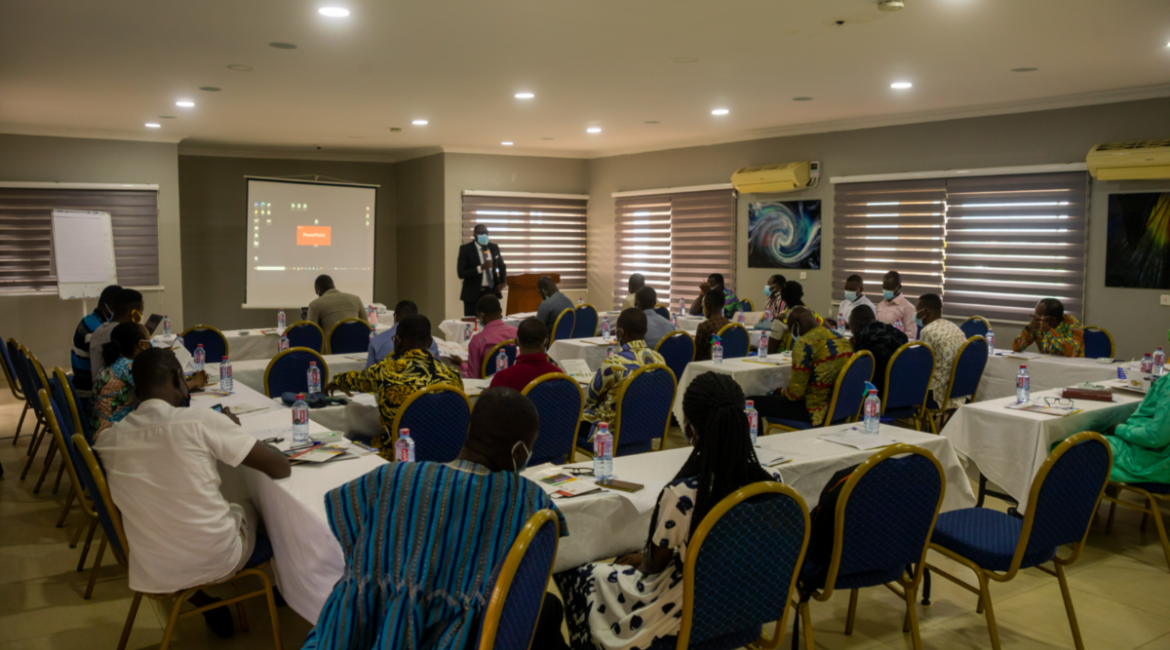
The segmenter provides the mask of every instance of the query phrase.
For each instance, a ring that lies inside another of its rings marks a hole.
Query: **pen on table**
[[[308,449],[322,444],[322,441],[313,441],[312,443],[296,446],[290,446],[286,452],[287,453],[302,450]]]

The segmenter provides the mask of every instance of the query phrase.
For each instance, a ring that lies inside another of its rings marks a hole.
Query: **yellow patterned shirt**
[[[611,423],[616,416],[617,394],[619,389],[633,372],[646,365],[665,364],[663,356],[646,346],[645,340],[635,340],[624,345],[611,356],[603,361],[588,389],[583,416],[584,420],[593,423],[604,421]]]
[[[332,379],[337,386],[345,390],[372,393],[376,395],[382,426],[382,435],[373,441],[383,458],[393,459],[393,449],[390,443],[391,437],[389,433],[399,409],[410,395],[429,386],[447,383],[463,389],[462,379],[458,370],[438,360],[426,350],[415,349],[399,355],[395,354],[388,356],[378,363],[364,370],[341,373]]]
[[[803,400],[808,411],[813,425],[821,425],[825,418],[829,399],[838,376],[853,351],[852,344],[850,340],[824,327],[816,327],[795,341],[792,359],[792,374],[788,387],[784,389],[783,395],[793,401]]]

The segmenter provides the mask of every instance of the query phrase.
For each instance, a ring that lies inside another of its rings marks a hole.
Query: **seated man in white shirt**
[[[103,464],[113,500],[120,511],[129,544],[129,586],[137,592],[163,594],[228,579],[242,569],[270,560],[272,552],[268,539],[258,535],[259,516],[249,500],[229,504],[221,493],[216,460],[232,467],[242,464],[276,479],[287,478],[292,470],[284,455],[245,432],[227,408],[222,414],[210,408],[187,408],[189,395],[182,369],[174,354],[164,349],[143,350],[135,360],[132,372],[139,404],[136,411],[106,431],[94,446]],[[221,607],[203,613],[207,624],[221,639],[233,635],[234,627],[229,608]],[[189,599],[199,608],[218,601],[200,590]]]
[[[864,295],[863,279],[859,274],[852,274],[846,280],[844,286],[844,298],[839,306],[838,321],[845,321],[840,327],[849,328],[848,322],[853,309],[862,305],[867,306],[876,313],[876,307],[868,297]]]

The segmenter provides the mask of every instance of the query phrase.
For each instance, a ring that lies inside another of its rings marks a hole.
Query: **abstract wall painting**
[[[1142,193],[1110,194],[1108,205],[1108,231],[1106,265],[1106,287],[1170,289],[1170,192]]]
[[[822,221],[820,200],[804,201],[766,201],[749,203],[748,246],[749,268],[788,268],[821,269],[821,247]]]

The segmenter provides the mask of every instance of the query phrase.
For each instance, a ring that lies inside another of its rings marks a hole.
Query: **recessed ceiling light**
[[[176,119],[176,117],[175,116],[165,115],[161,115],[160,114],[159,119]]]
[[[252,71],[254,69],[250,66],[239,64],[233,64],[226,67],[230,70],[244,72]]]
[[[602,128],[598,127],[590,127],[588,128],[587,129],[587,133],[594,134],[600,133]]]
[[[147,123],[144,125],[148,128],[161,128],[161,125],[157,123]]]
[[[419,119],[417,120],[413,120],[412,123],[414,125],[421,126],[429,124],[428,120],[423,119]]]
[[[791,100],[796,101],[801,101],[799,102],[810,101],[814,99],[811,97],[795,97]]]
[[[268,45],[273,48],[290,50],[297,49],[297,45],[291,43],[283,42],[270,42]]]
[[[895,82],[891,84],[891,88],[896,89],[907,89],[912,88],[913,84],[909,82]]]
[[[500,143],[503,146],[513,146],[514,143],[510,141],[504,141]]]
[[[176,106],[183,107],[195,107],[195,102],[188,100],[180,100],[176,102]]]
[[[719,116],[729,114],[730,110],[723,108],[711,110],[711,114]]]
[[[1019,73],[1034,72],[1039,70],[1039,68],[1033,67],[1019,67],[1021,68],[1016,68],[1009,70],[1012,72]]]
[[[649,120],[651,121],[646,121],[643,123],[647,124],[651,124],[651,125],[660,123],[660,121],[656,120]]]
[[[534,98],[534,93],[528,92],[515,93],[514,97],[518,99],[530,99]]]
[[[689,64],[693,63],[698,62],[698,58],[681,57],[671,58],[670,62],[677,64]]]
[[[218,87],[206,86],[202,87],[198,88],[202,91],[211,92],[218,92],[222,89]]]
[[[337,7],[324,7],[319,9],[318,14],[329,17],[347,17],[350,13],[348,9]]]

